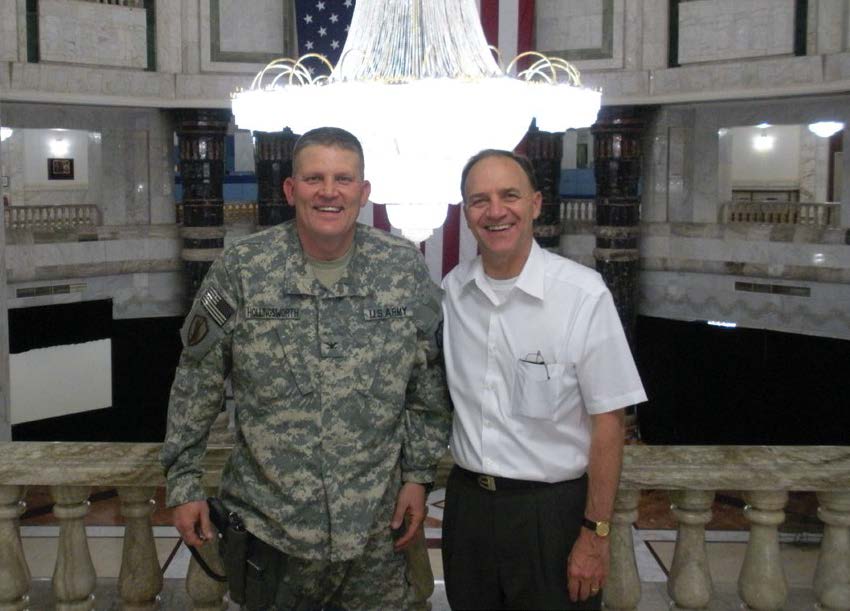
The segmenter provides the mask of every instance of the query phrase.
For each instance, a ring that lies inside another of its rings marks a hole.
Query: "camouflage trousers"
[[[249,555],[249,565],[259,569],[254,575],[260,578],[252,580],[250,569],[246,586],[247,602],[242,608],[247,611],[350,611],[405,610],[426,611],[431,607],[427,601],[433,590],[433,580],[425,546],[424,533],[421,529],[414,543],[405,553],[394,552],[390,533],[373,536],[369,541],[362,555],[352,561],[332,562],[307,560],[289,556],[254,538]]]

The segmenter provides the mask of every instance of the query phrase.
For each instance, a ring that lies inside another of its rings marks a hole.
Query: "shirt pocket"
[[[572,368],[560,363],[536,363],[523,360],[517,360],[511,403],[512,415],[530,418],[548,420],[554,420],[556,415],[564,400],[566,387],[575,382]]]

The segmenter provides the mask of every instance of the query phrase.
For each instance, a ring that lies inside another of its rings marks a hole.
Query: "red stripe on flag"
[[[442,276],[447,274],[459,263],[459,242],[460,220],[460,205],[449,205],[448,212],[446,220],[443,226],[443,253]]]
[[[373,203],[373,227],[389,232],[391,229],[391,225],[389,221],[385,205]]]
[[[480,14],[483,30],[488,44],[498,48],[499,12],[499,0],[481,0],[480,9]]]
[[[535,7],[535,0],[519,0],[518,12],[517,49],[517,55],[534,49]]]

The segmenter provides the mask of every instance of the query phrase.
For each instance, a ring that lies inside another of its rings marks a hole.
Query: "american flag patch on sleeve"
[[[224,325],[234,313],[234,309],[227,302],[214,287],[210,287],[205,292],[201,299],[203,307],[216,324],[220,327]]]

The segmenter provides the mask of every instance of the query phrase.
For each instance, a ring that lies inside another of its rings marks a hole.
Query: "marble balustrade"
[[[16,230],[31,230],[48,231],[64,230],[74,227],[95,227],[101,224],[101,215],[98,206],[91,204],[80,204],[76,205],[46,205],[12,206],[4,207],[5,223],[6,228]]]
[[[815,225],[829,227],[838,227],[840,223],[840,203],[807,203],[755,202],[739,202],[726,204],[723,208],[723,221],[727,223],[755,223]]]
[[[672,510],[678,522],[678,535],[667,589],[676,609],[704,609],[712,599],[712,583],[705,550],[705,525],[710,519],[714,490],[743,490],[751,533],[738,583],[739,596],[751,610],[781,610],[789,589],[781,565],[778,530],[789,491],[815,491],[820,505],[818,515],[825,525],[812,589],[822,610],[850,610],[850,448],[826,446],[789,447],[745,446],[627,446],[612,526],[611,573],[604,595],[608,610],[636,610],[642,593],[634,554],[632,526],[637,517],[640,490],[671,490]],[[118,590],[124,609],[154,609],[162,583],[150,522],[155,488],[164,484],[158,457],[160,444],[11,442],[0,446],[0,611],[26,609],[31,576],[21,547],[18,520],[24,509],[24,494],[28,485],[49,486],[54,500],[54,513],[60,524],[59,549],[52,583],[58,610],[93,609],[96,578],[83,525],[91,486],[116,486],[126,524]],[[224,587],[207,578],[192,560],[185,584],[194,609],[221,609]],[[203,486],[214,491],[230,448],[216,445],[207,450]],[[214,548],[206,546],[202,554],[220,570]],[[440,465],[438,486],[444,482],[449,464]]]

